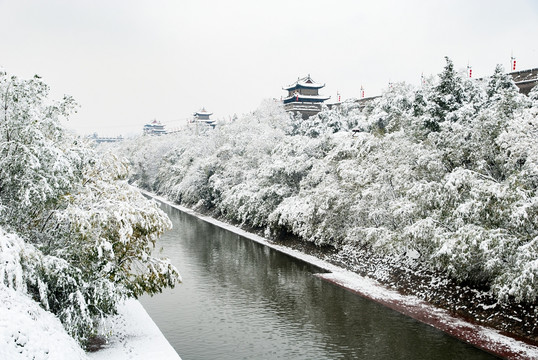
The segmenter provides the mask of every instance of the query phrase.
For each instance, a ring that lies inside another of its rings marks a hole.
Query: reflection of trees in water
[[[322,348],[329,352],[332,358],[370,358],[382,355],[397,358],[425,358],[448,359],[462,357],[470,359],[482,359],[489,358],[488,354],[469,347],[431,328],[373,302],[369,301],[313,276],[314,267],[186,214],[165,207],[162,208],[169,213],[177,233],[164,241],[181,242],[181,250],[204,277],[204,288],[212,287],[211,292],[224,304],[235,302],[239,306],[260,312],[260,308],[270,317],[277,317],[290,326],[281,331],[301,332],[323,344]],[[182,264],[174,264],[181,269]]]

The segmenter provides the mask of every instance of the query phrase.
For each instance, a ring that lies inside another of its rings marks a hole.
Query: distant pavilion
[[[303,118],[305,119],[316,114],[321,110],[323,102],[329,99],[330,96],[319,95],[319,89],[323,88],[326,84],[316,83],[309,75],[306,77],[300,78],[294,83],[282,89],[288,91],[288,96],[282,100],[284,104],[284,109],[289,112],[301,113]]]
[[[155,119],[152,122],[144,125],[143,132],[146,135],[157,135],[157,136],[161,135],[166,134],[166,130],[164,129],[164,125],[159,122]]]
[[[194,113],[194,122],[200,123],[204,123],[213,127],[215,127],[217,122],[209,118],[213,113],[208,112],[205,108],[202,108],[201,110]]]

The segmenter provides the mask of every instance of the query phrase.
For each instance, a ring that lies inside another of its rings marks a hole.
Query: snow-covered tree
[[[57,315],[71,335],[84,344],[94,330],[97,320],[116,311],[116,304],[120,299],[159,292],[164,286],[173,286],[180,280],[177,271],[167,260],[152,257],[151,250],[157,236],[170,226],[170,221],[157,205],[148,201],[126,182],[127,166],[113,156],[100,156],[80,139],[69,134],[60,126],[59,117],[68,117],[75,105],[69,96],[58,102],[49,102],[48,87],[37,77],[27,81],[1,74],[0,79],[0,93],[2,101],[0,124],[0,227],[19,237],[3,237],[2,256],[11,253],[10,261],[0,264],[3,284],[28,293],[46,309]]]

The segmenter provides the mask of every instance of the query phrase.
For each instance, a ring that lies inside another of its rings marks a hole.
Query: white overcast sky
[[[155,0],[149,1],[117,0],[0,0],[0,64],[8,73],[26,79],[38,73],[51,88],[53,97],[71,94],[81,106],[67,126],[81,134],[128,135],[141,132],[143,124],[155,118],[173,128],[184,121],[203,106],[214,113],[213,118],[224,119],[255,110],[264,99],[284,96],[283,87],[308,74],[315,80],[327,84],[320,92],[335,99],[338,90],[343,98],[358,97],[361,85],[365,88],[366,96],[377,95],[385,89],[390,81],[419,84],[421,73],[427,75],[438,74],[444,66],[444,56],[449,56],[460,70],[471,64],[474,77],[487,76],[499,62],[508,70],[512,53],[516,57],[518,70],[538,67],[538,0],[465,0],[395,1],[381,0],[357,1],[286,0],[259,1],[251,0]]]

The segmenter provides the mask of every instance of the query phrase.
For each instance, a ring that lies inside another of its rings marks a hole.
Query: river
[[[162,208],[171,218],[174,228],[163,235],[157,245],[160,255],[170,258],[183,277],[183,284],[152,297],[147,296],[140,298],[144,307],[183,360],[210,359],[448,359],[492,359],[496,357],[457,340],[436,329],[331,284],[313,275],[319,269],[163,204]]]

